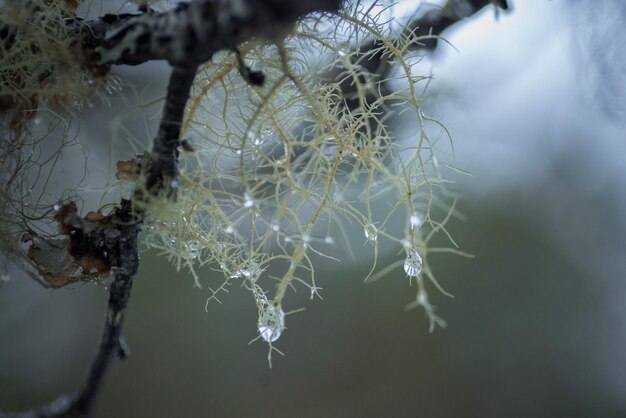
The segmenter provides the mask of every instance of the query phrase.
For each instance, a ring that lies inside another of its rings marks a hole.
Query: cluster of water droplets
[[[245,266],[235,271],[230,277],[236,279],[241,278],[245,279],[250,280],[255,283],[258,280],[262,273],[262,271],[256,264],[252,264],[249,266]]]

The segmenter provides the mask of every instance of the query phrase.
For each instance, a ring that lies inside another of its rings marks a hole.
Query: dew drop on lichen
[[[377,228],[372,224],[366,224],[364,228],[364,234],[365,236],[368,241],[375,241],[377,240],[378,232]]]
[[[415,212],[410,217],[410,224],[412,229],[418,227],[421,223],[421,219],[419,215]]]
[[[229,277],[233,278],[240,278],[249,279],[256,282],[261,275],[263,271],[256,266],[249,267],[244,267],[238,270]]]
[[[404,264],[404,270],[407,275],[411,277],[416,277],[421,273],[423,264],[422,257],[415,251],[410,250],[407,254]]]
[[[264,341],[271,343],[278,340],[285,328],[285,315],[280,305],[269,303],[265,308],[265,309],[260,315],[258,322],[258,330],[259,334]]]
[[[244,208],[250,208],[254,206],[254,200],[249,194],[245,193],[244,196],[244,200],[243,204]]]
[[[198,255],[199,248],[198,247],[198,243],[195,241],[190,241],[192,242],[185,243],[185,248],[187,252],[188,257],[191,259],[196,259]]]

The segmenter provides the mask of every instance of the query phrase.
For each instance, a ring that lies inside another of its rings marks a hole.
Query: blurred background
[[[324,300],[310,301],[305,291],[287,298],[285,311],[305,306],[305,311],[287,315],[287,329],[276,345],[286,356],[273,353],[273,368],[268,368],[266,344],[248,342],[256,337],[257,310],[247,291],[237,287],[204,310],[207,292],[193,288],[192,279],[176,271],[154,253],[144,252],[126,318],[125,334],[133,352],[129,359],[112,365],[95,417],[626,417],[626,107],[626,3],[621,0],[603,0],[599,2],[528,0],[512,2],[513,10],[496,18],[491,7],[443,34],[456,49],[443,46],[416,66],[415,72],[434,76],[425,103],[425,113],[441,121],[451,132],[457,154],[442,158],[473,175],[443,174],[457,181],[453,188],[462,195],[458,208],[466,220],[455,220],[448,228],[463,250],[477,256],[470,260],[446,254],[431,256],[432,269],[454,300],[431,289],[429,297],[449,326],[429,334],[427,320],[422,310],[403,311],[416,294],[400,270],[373,284],[362,283],[370,265],[339,263],[319,267],[317,276]],[[88,285],[51,292],[14,272],[0,287],[0,410],[26,409],[74,390],[82,384],[100,339],[107,294],[105,288]],[[155,69],[155,92],[163,88],[165,67]],[[222,283],[218,274],[205,270],[205,283]],[[130,81],[143,77],[138,69],[121,70]]]

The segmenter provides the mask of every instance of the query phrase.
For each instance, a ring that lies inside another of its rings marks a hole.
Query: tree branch
[[[288,33],[297,19],[306,14],[317,11],[338,11],[341,0],[292,1],[268,0],[243,0],[235,1],[195,0],[185,3],[180,3],[173,9],[160,13],[149,11],[137,14],[106,15],[99,19],[80,23],[77,27],[83,26],[82,32],[88,36],[87,43],[94,48],[95,54],[94,58],[99,65],[123,64],[136,65],[152,60],[165,60],[176,67],[190,67],[197,66],[209,60],[215,52],[227,49],[234,49],[240,44],[253,38],[271,39],[281,37]]]
[[[157,135],[153,142],[153,147],[148,157],[144,158],[143,169],[145,180],[145,192],[155,195],[162,191],[167,197],[174,197],[178,186],[177,179],[177,168],[179,139],[184,113],[185,106],[189,96],[196,72],[196,67],[185,68],[176,66],[172,70],[167,90],[166,102]],[[145,200],[144,189],[138,189],[136,195],[141,201]]]

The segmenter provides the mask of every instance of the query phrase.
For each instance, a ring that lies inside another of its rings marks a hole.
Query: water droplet
[[[59,203],[55,203],[53,207],[54,211],[58,212],[61,208],[61,205]]]
[[[180,183],[176,180],[172,180],[170,184],[171,188],[174,189],[178,189],[180,187]]]
[[[410,217],[410,224],[412,229],[418,227],[421,223],[422,221],[419,215],[415,212]]]
[[[268,127],[269,128],[264,129],[262,136],[263,139],[267,139],[269,137],[273,135],[273,131],[272,129]]]
[[[185,243],[185,250],[187,251],[189,259],[196,259],[199,251],[198,244],[196,241],[190,241],[192,242]]]
[[[372,224],[366,224],[364,228],[364,232],[365,236],[368,241],[375,241],[377,240],[378,232],[377,228]]]
[[[36,126],[40,125],[41,124],[43,120],[40,116],[37,116],[32,119],[32,123]]]
[[[406,259],[404,263],[404,270],[407,275],[411,277],[416,277],[421,273],[422,269],[423,262],[421,257],[418,252],[412,250],[408,251]]]
[[[272,224],[271,227],[271,228],[274,232],[278,232],[280,230],[280,226],[276,224]]]
[[[239,148],[237,151],[236,149],[236,153],[237,155],[241,155],[242,152]]]
[[[228,234],[232,234],[234,231],[233,227],[229,225],[224,229],[224,232]]]
[[[337,56],[338,54],[340,57],[344,57],[348,54],[346,52],[342,50],[338,50],[337,52]]]
[[[244,200],[243,204],[244,208],[250,208],[254,206],[254,199],[247,193],[245,193],[244,196]]]
[[[11,280],[11,276],[7,273],[3,273],[5,274],[0,275],[0,282],[5,283],[10,281]]]
[[[176,246],[177,242],[177,239],[174,237],[172,237],[170,243],[171,241],[171,245],[173,246]]]
[[[270,343],[278,340],[285,328],[285,315],[280,305],[269,303],[259,317],[258,324],[258,332],[263,340]]]
[[[252,130],[248,130],[246,133],[247,138],[252,141],[254,141],[257,137],[256,132],[255,132]]]
[[[324,242],[327,244],[333,244],[334,242],[334,240],[332,236],[327,236],[324,238]]]
[[[249,279],[255,282],[258,280],[262,273],[262,270],[255,265],[248,267],[244,267],[238,270],[229,277],[234,278],[240,278]]]
[[[266,305],[269,303],[267,297],[263,291],[258,287],[254,287],[253,290],[254,297],[256,302],[260,305]]]
[[[302,241],[306,243],[308,243],[312,240],[311,239],[310,235],[306,234],[303,234],[302,237]]]

